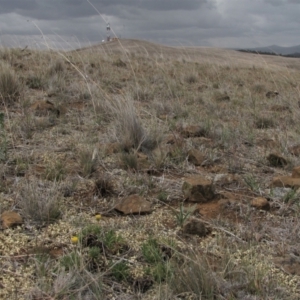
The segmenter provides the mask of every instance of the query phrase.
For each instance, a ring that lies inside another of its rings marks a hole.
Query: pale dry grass
[[[297,299],[298,288],[294,281],[297,276],[288,276],[272,265],[272,255],[291,252],[293,244],[298,244],[298,222],[288,222],[299,215],[298,197],[273,197],[266,193],[273,176],[288,174],[299,160],[289,152],[289,147],[299,142],[299,81],[298,60],[279,57],[264,57],[221,49],[191,48],[172,48],[140,41],[121,40],[122,46],[114,42],[72,52],[3,50],[0,57],[25,84],[19,92],[25,97],[12,102],[12,108],[7,109],[4,128],[8,143],[7,161],[1,163],[1,192],[8,200],[5,209],[14,206],[15,193],[14,182],[19,182],[17,193],[18,204],[27,224],[48,223],[58,217],[65,222],[60,234],[39,226],[34,235],[38,242],[46,236],[50,245],[59,248],[64,240],[63,258],[49,258],[48,251],[44,260],[32,255],[35,271],[30,273],[36,284],[27,297],[95,299],[114,297],[120,299],[175,299],[189,296],[198,299]],[[235,183],[216,183],[218,192],[229,192],[239,198],[238,203],[229,203],[224,218],[208,222],[214,229],[213,235],[203,239],[196,236],[185,238],[176,226],[176,219],[172,213],[182,201],[181,181],[185,175],[200,174],[213,178],[224,173],[238,175]],[[79,235],[85,226],[96,223],[94,216],[97,212],[105,215],[99,224],[114,242],[115,232],[123,238],[129,248],[124,252],[110,252],[103,241],[94,243],[93,247],[103,248],[106,252],[100,254],[92,247],[66,244],[72,235]],[[121,197],[134,193],[141,195],[153,204],[154,212],[148,216],[120,217],[112,208]],[[38,116],[28,108],[41,98],[53,102],[60,112],[59,117]],[[262,214],[249,206],[249,199],[260,195],[269,197],[272,204],[272,212]],[[205,153],[206,161],[200,166],[195,166],[187,160],[187,151],[194,147]],[[290,162],[282,169],[270,166],[266,158],[270,152],[278,152]],[[191,125],[199,126],[201,134],[195,138],[182,136],[182,130]],[[157,261],[147,261],[145,247],[150,247],[157,255]],[[137,158],[141,153],[149,165],[139,170]],[[266,98],[266,92],[278,90],[278,97]],[[262,141],[272,140],[271,146],[260,146]],[[97,263],[89,261],[89,255],[100,258]],[[294,237],[281,238],[291,231]],[[73,255],[79,255],[79,268]],[[0,255],[9,256],[6,249]],[[111,143],[118,143],[115,151]],[[13,240],[14,234],[12,230],[9,234]]]

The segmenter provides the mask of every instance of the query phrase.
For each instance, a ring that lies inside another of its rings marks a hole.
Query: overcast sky
[[[53,47],[53,40],[57,41],[55,47],[64,46],[78,47],[87,43],[95,44],[106,38],[106,22],[110,22],[113,33],[122,38],[143,39],[171,45],[209,46],[217,47],[242,48],[273,45],[287,46],[300,45],[300,0],[0,0],[0,44],[15,46],[37,46],[47,43]]]

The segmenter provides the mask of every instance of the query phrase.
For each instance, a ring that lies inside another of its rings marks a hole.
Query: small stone
[[[213,98],[213,100],[218,101],[216,102],[230,101],[230,96],[226,93],[216,93]]]
[[[203,222],[202,222],[198,220],[191,220],[184,225],[183,229],[183,233],[188,234],[197,235],[201,237],[205,237],[210,231]]]
[[[287,165],[287,160],[283,157],[282,156],[275,153],[272,153],[268,155],[267,159],[269,162],[271,166],[276,167],[285,167],[283,166]]]
[[[213,184],[211,180],[208,180],[201,176],[197,175],[196,176],[192,176],[188,178],[185,178],[182,188],[183,193],[186,199],[193,202],[203,203],[212,200],[215,196]]]
[[[182,129],[181,132],[182,136],[186,138],[195,137],[202,137],[206,135],[206,130],[200,126],[196,125],[189,125]]]
[[[56,108],[54,104],[48,100],[44,101],[45,100],[40,100],[35,102],[30,106],[30,110],[31,110],[38,116],[46,116],[50,114],[51,113],[56,115],[57,116],[61,115],[60,114],[60,111]]]
[[[300,156],[300,144],[296,145],[295,145],[289,148],[289,152],[294,155],[296,156]]]
[[[4,211],[1,215],[0,219],[2,224],[2,227],[5,229],[17,226],[22,224],[23,222],[23,220],[21,216],[17,213],[13,211]]]
[[[251,205],[251,206],[257,208],[257,209],[268,210],[270,209],[270,204],[268,200],[262,197],[258,197],[253,199],[252,198]]]
[[[275,140],[270,138],[260,138],[262,139],[257,139],[256,142],[257,146],[268,148],[276,148],[274,147],[278,146]]]
[[[217,174],[214,179],[214,184],[216,184],[223,187],[227,185],[229,185],[233,183],[237,183],[241,180],[239,176],[234,174]]]
[[[119,203],[115,206],[115,210],[121,212],[126,215],[131,214],[140,214],[151,213],[152,211],[151,207],[151,203],[143,198],[136,194],[132,195],[129,196],[129,197],[122,199],[120,203]]]
[[[300,166],[296,166],[298,167],[294,167],[292,171],[292,177],[295,178],[300,178]]]
[[[276,91],[269,91],[266,93],[266,97],[269,98],[273,98],[279,95],[280,94]]]
[[[290,111],[290,110],[289,106],[285,105],[273,105],[270,109],[273,111],[281,112],[282,111]]]
[[[117,153],[119,153],[121,150],[121,145],[119,143],[115,142],[116,143],[110,143],[101,145],[100,143],[99,148],[100,148],[104,147],[105,151],[105,155],[111,155]]]
[[[273,178],[271,186],[274,187],[278,187],[295,188],[300,188],[300,178],[295,178],[288,176],[280,176]]]
[[[192,149],[188,151],[188,161],[195,165],[196,166],[201,166],[202,164],[206,159],[205,155],[200,151],[196,149]]]
[[[207,89],[208,87],[208,85],[206,84],[200,84],[197,88],[199,92],[201,92]]]

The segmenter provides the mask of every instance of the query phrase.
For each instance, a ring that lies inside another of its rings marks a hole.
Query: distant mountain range
[[[272,46],[262,47],[250,48],[242,49],[238,49],[239,51],[246,52],[256,53],[265,54],[279,55],[291,57],[300,57],[300,45],[288,47],[283,47],[276,45],[270,45]]]

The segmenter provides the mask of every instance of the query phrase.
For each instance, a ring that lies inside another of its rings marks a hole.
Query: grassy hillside
[[[0,211],[2,223],[0,234],[0,298],[8,299],[299,299],[300,199],[299,192],[300,118],[300,60],[291,58],[265,57],[223,49],[187,47],[174,48],[135,40],[121,40],[70,52],[0,49],[0,156],[1,162],[0,193]]]

